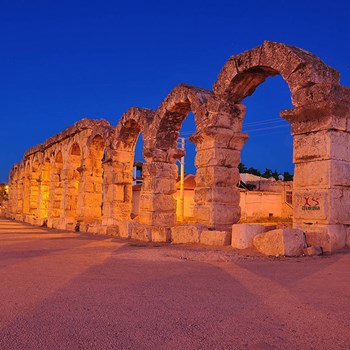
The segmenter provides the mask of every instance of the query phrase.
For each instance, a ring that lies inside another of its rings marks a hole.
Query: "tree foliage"
[[[259,176],[266,178],[270,178],[272,177],[278,180],[280,175],[283,175],[284,179],[284,181],[292,181],[294,176],[287,171],[279,173],[277,169],[276,168],[273,172],[270,168],[265,168],[265,170],[262,174],[258,169],[252,167],[248,168],[247,168],[245,164],[241,163],[238,166],[238,168],[240,173],[247,173]]]

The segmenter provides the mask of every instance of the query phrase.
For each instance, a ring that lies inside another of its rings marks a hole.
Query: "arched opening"
[[[100,223],[103,213],[103,198],[104,194],[103,187],[103,168],[102,164],[105,153],[105,141],[103,137],[99,135],[94,136],[89,145],[89,151],[88,156],[85,162],[84,176],[82,180],[84,183],[84,201],[83,206],[81,209],[81,219],[85,224]]]
[[[77,229],[78,222],[77,218],[78,210],[78,201],[80,180],[81,160],[81,150],[79,145],[75,142],[70,148],[68,152],[67,162],[65,167],[66,171],[66,177],[65,181],[66,185],[64,201],[64,217],[66,224],[66,229]]]
[[[308,244],[316,243],[331,250],[344,246],[346,225],[350,218],[349,203],[345,198],[350,198],[350,192],[336,174],[342,173],[344,168],[348,166],[348,158],[344,159],[341,153],[342,145],[347,144],[349,137],[346,126],[346,119],[349,112],[348,102],[349,98],[349,89],[339,85],[339,73],[322,62],[319,58],[304,50],[283,44],[265,41],[263,45],[230,58],[225,65],[219,75],[218,81],[213,85],[216,96],[232,105],[241,103],[244,98],[252,94],[258,86],[269,76],[280,74],[288,85],[291,95],[294,108],[279,113],[283,118],[290,122],[293,136],[293,161],[295,166],[294,170],[293,191],[293,228],[300,228],[306,233]],[[344,208],[340,213],[339,207]]]
[[[119,133],[120,141],[118,148],[120,152],[119,165],[122,165],[120,171],[125,175],[123,180],[118,187],[120,202],[129,205],[129,210],[126,214],[130,216],[125,219],[135,219],[139,214],[139,206],[142,182],[143,161],[142,150],[140,153],[140,146],[143,142],[140,123],[135,119],[130,119],[125,121]],[[135,164],[135,157],[136,145],[138,145],[138,155],[141,159],[140,163]]]
[[[132,161],[132,178],[131,207],[131,219],[135,219],[139,215],[140,197],[143,180],[143,165],[145,164],[145,160],[143,156],[144,143],[143,138],[141,131],[139,131],[139,135],[137,136],[137,140],[134,147],[134,155]],[[136,126],[138,130],[140,130],[140,126]]]
[[[245,98],[242,103],[247,107],[243,123],[242,131],[248,134],[248,139],[241,152],[240,175],[240,191],[241,223],[275,221],[284,227],[292,225],[293,206],[292,199],[294,166],[292,157],[293,143],[290,124],[279,116],[280,111],[292,108],[289,88],[281,76],[277,75],[269,78],[255,90],[254,94]]]
[[[40,186],[40,198],[41,196],[40,205],[40,218],[46,220],[47,220],[48,216],[49,209],[50,187],[50,176],[51,166],[50,159],[46,157],[42,165],[41,177]]]
[[[110,217],[116,224],[132,220],[139,221],[142,210],[141,205],[143,193],[140,188],[146,186],[146,192],[150,190],[152,184],[148,183],[145,184],[144,171],[145,169],[144,164],[139,164],[138,169],[134,169],[136,144],[142,145],[144,141],[149,140],[148,136],[149,129],[154,116],[154,110],[132,107],[122,117],[116,128],[115,135],[116,142],[115,147],[116,151],[104,165],[106,180],[106,192],[105,203],[109,209],[106,213],[106,217]],[[137,174],[141,177],[136,179]],[[110,174],[114,174],[113,178]],[[137,154],[140,156],[141,152]]]
[[[174,226],[177,222],[184,223],[185,213],[181,211],[177,221],[177,203],[174,196],[177,189],[178,172],[177,161],[181,159],[185,152],[178,144],[181,127],[192,111],[194,118],[189,120],[193,134],[188,139],[195,144],[196,150],[195,162],[196,172],[196,182],[194,190],[194,201],[192,222],[211,225],[215,219],[212,208],[215,200],[208,204],[208,199],[211,195],[212,188],[207,181],[208,177],[204,173],[215,165],[211,160],[215,153],[212,148],[212,133],[207,127],[216,117],[208,111],[208,104],[216,105],[215,96],[209,91],[182,84],[175,88],[162,103],[157,111],[152,128],[155,142],[153,147],[156,151],[150,152],[148,157],[150,181],[154,183],[153,191],[147,200],[150,204],[149,209],[150,224],[162,226]]]
[[[30,213],[34,218],[38,217],[39,194],[40,184],[39,185],[40,179],[40,163],[38,159],[34,159],[32,166],[30,184]]]
[[[50,212],[50,221],[52,221],[52,227],[58,227],[58,220],[61,216],[62,208],[63,186],[62,178],[63,160],[62,152],[58,151],[55,156],[52,167],[52,190],[50,193],[50,206],[49,204]]]
[[[178,177],[176,183],[176,193],[173,195],[176,200],[176,221],[178,224],[189,223],[195,223],[194,212],[194,193],[196,185],[195,179],[196,169],[195,163],[196,145],[192,142],[190,138],[196,131],[196,127],[193,112],[190,112],[182,123],[178,140],[178,148],[184,149],[185,155],[177,160],[178,172]]]

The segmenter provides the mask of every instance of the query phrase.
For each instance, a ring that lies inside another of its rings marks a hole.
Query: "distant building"
[[[276,217],[291,217],[293,212],[292,207],[292,201],[293,181],[283,181],[272,178],[267,179],[262,177],[245,173],[240,174],[240,175],[240,197],[241,219]],[[185,220],[190,221],[194,216],[193,212],[194,206],[194,190],[196,186],[195,175],[189,174],[184,177],[184,212]],[[135,178],[133,189],[133,214],[138,215],[139,200],[142,183],[142,163],[137,162],[134,168],[138,167],[139,174]],[[173,195],[177,202],[177,216],[179,216],[180,210],[180,179],[177,180],[177,192]]]

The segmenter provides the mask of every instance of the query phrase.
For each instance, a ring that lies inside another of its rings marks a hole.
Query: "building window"
[[[292,191],[286,191],[286,201],[287,203],[292,205]]]

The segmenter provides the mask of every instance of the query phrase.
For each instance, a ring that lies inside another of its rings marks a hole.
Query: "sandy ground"
[[[159,245],[130,242],[109,237],[65,232],[40,228],[12,221],[0,220],[0,349],[195,349],[350,349],[350,249],[329,256],[292,258],[278,258],[248,257],[229,248],[217,249],[192,246]]]

